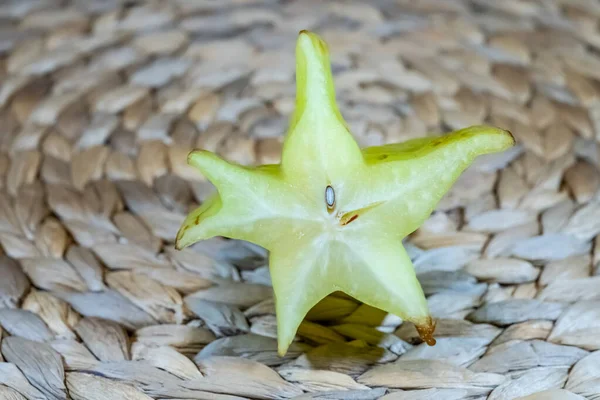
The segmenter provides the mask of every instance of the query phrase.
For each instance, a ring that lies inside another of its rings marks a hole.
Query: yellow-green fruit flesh
[[[360,149],[337,108],[327,46],[317,35],[303,30],[297,41],[297,89],[296,108],[284,143],[281,164],[255,167],[246,167],[230,163],[207,151],[195,150],[187,160],[215,185],[219,191],[186,218],[177,236],[178,249],[214,235],[246,240],[270,250],[270,270],[276,303],[279,353],[285,353],[306,313],[325,296],[335,291],[342,291],[363,302],[415,323],[424,340],[433,345],[434,324],[429,314],[427,303],[411,262],[402,245],[402,239],[415,230],[427,219],[437,204],[464,170],[480,155],[503,151],[514,145],[514,139],[508,131],[486,126],[474,126],[442,136],[412,140],[404,143]],[[329,205],[326,193],[330,186],[335,201]]]

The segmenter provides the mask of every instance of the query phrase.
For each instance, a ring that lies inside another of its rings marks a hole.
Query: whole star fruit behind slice
[[[402,244],[402,239],[417,229],[430,215],[437,204],[465,169],[480,155],[503,151],[514,145],[514,139],[508,131],[486,126],[474,126],[441,136],[416,139],[401,143],[360,149],[337,108],[327,46],[316,34],[302,30],[297,40],[296,105],[284,143],[281,164],[250,167],[228,162],[208,151],[194,150],[189,154],[188,163],[197,168],[218,190],[186,218],[177,235],[176,248],[181,249],[203,239],[220,236],[252,242],[270,251],[269,266],[275,298],[279,355],[285,354],[307,312],[324,297],[336,291],[341,291],[363,302],[414,323],[423,340],[432,346],[435,326],[410,259]]]

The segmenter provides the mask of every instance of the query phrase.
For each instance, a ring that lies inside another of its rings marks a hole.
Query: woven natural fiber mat
[[[232,399],[539,400],[600,399],[600,147],[600,3],[596,0],[382,0],[363,2],[302,0],[181,0],[157,1],[93,0],[2,0],[0,12],[0,399],[129,399]],[[341,111],[361,145],[376,145],[485,123],[512,130],[519,144],[508,152],[480,158],[458,181],[426,223],[405,242],[437,322],[436,347],[421,344],[413,326],[341,294],[330,295],[310,311],[286,357],[277,356],[274,308],[265,251],[246,243],[216,238],[177,252],[172,245],[183,218],[214,189],[186,164],[186,153],[198,146],[242,164],[277,162],[294,100],[295,43],[299,29],[312,29],[329,43]]]

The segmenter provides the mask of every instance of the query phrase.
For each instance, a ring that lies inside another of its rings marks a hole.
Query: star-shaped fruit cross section
[[[337,107],[327,45],[314,33],[303,31],[298,36],[296,50],[296,99],[295,110],[284,142],[280,164],[247,167],[228,162],[208,151],[193,150],[187,160],[215,185],[217,191],[186,218],[177,236],[176,247],[180,249],[204,239],[220,236],[248,241],[269,250],[269,267],[275,297],[279,354],[284,355],[305,315],[318,302],[332,292],[341,291],[367,304],[398,316],[415,324],[422,338],[431,345],[435,344],[432,334],[435,326],[410,259],[402,244],[402,239],[413,232],[430,216],[436,205],[460,175],[479,155],[502,151],[514,145],[514,139],[508,131],[484,126],[474,126],[442,136],[415,139],[402,143],[361,149],[354,139]]]

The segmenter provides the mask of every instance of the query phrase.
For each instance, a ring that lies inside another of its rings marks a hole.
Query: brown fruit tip
[[[304,30],[304,29],[300,31],[299,34],[299,35],[304,34],[309,34],[309,31],[308,30]]]
[[[512,137],[513,145],[516,144],[516,139],[512,132],[509,130],[504,130],[510,135],[511,139]]]
[[[419,324],[415,324],[416,329],[421,339],[430,346],[434,346],[436,344],[436,340],[433,336],[436,326],[436,324],[431,317],[427,317],[424,322]]]

